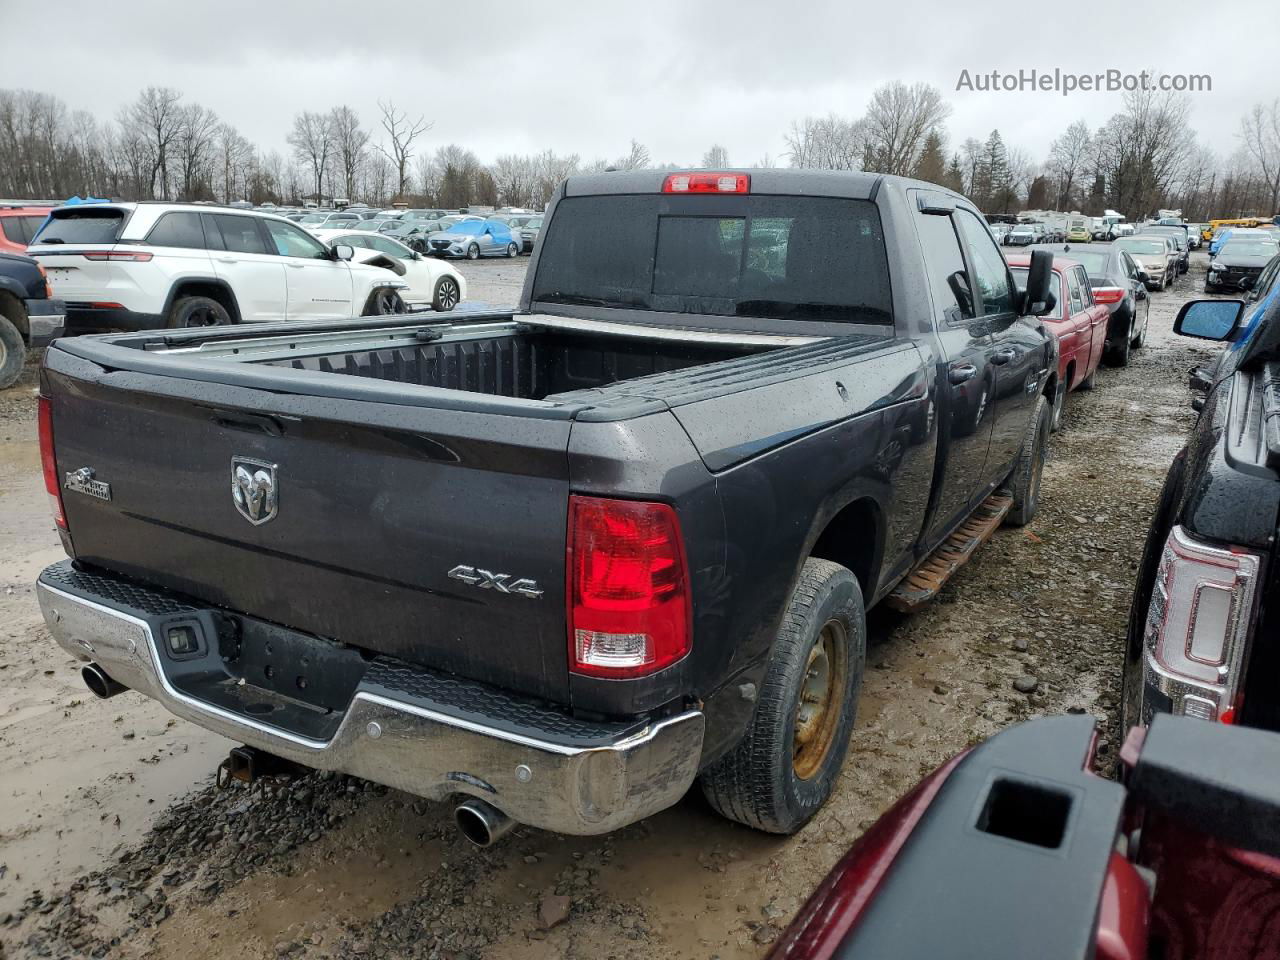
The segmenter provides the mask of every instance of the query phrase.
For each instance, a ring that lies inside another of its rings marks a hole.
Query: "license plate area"
[[[354,648],[256,619],[204,609],[195,614],[165,619],[153,627],[162,668],[170,684],[181,692],[208,705],[241,715],[247,719],[315,740],[329,740],[337,728],[367,668],[367,660]]]

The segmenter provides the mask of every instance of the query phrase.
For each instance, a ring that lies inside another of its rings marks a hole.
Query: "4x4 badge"
[[[233,457],[231,463],[231,493],[236,510],[253,525],[261,525],[273,519],[278,511],[278,495],[277,464],[244,457]]]
[[[515,594],[534,599],[540,598],[544,593],[536,581],[527,578],[513,579],[512,575],[492,572],[466,565],[458,565],[447,572],[449,577],[467,584],[485,589],[492,589],[505,594]]]

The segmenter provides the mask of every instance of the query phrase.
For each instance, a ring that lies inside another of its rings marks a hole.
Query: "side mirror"
[[[1231,341],[1237,333],[1244,305],[1241,300],[1193,300],[1183,305],[1175,321],[1174,332],[1179,335],[1215,341]]]
[[[1023,298],[1022,311],[1023,315],[1036,316],[1043,316],[1052,310],[1056,302],[1052,289],[1053,267],[1053,255],[1047,251],[1037,250],[1032,252],[1028,275],[1026,291]]]
[[[1144,270],[1139,270],[1137,274],[1137,278],[1144,283],[1149,282],[1151,278],[1149,274]]]
[[[348,261],[352,260],[354,256],[354,251],[353,247],[347,244],[338,244],[333,247],[333,252],[334,256],[337,260]]]

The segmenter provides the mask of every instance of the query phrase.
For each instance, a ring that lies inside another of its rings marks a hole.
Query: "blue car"
[[[514,235],[508,225],[500,221],[478,220],[460,221],[446,230],[429,234],[426,240],[427,252],[432,255],[447,257],[464,257],[473,261],[484,256],[502,256],[513,258],[519,256],[522,248],[522,239]]]
[[[1231,235],[1233,231],[1232,229],[1227,229],[1220,231],[1215,231],[1209,246],[1209,253],[1210,257],[1215,256],[1222,245]]]

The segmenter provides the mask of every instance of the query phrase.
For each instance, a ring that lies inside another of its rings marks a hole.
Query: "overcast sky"
[[[556,151],[612,159],[624,153],[632,136],[648,146],[655,162],[697,163],[710,143],[722,142],[738,165],[781,156],[791,120],[832,112],[860,116],[873,87],[890,80],[935,83],[954,109],[947,127],[950,147],[999,127],[1007,142],[1041,160],[1053,138],[1077,118],[1097,127],[1120,106],[1119,93],[984,93],[955,90],[962,70],[1135,71],[1212,74],[1213,92],[1193,94],[1193,125],[1218,153],[1231,154],[1240,117],[1254,103],[1280,95],[1280,20],[1274,0],[1169,0],[1112,4],[972,3],[908,0],[864,4],[818,0],[706,2],[562,0],[344,2],[277,0],[131,0],[125,3],[0,1],[6,55],[0,59],[0,86],[46,90],[105,119],[149,84],[173,86],[234,124],[260,148],[286,150],[285,136],[294,113],[346,103],[376,129],[379,97],[435,123],[422,142],[427,150],[451,141],[473,149],[486,162],[503,152]]]

